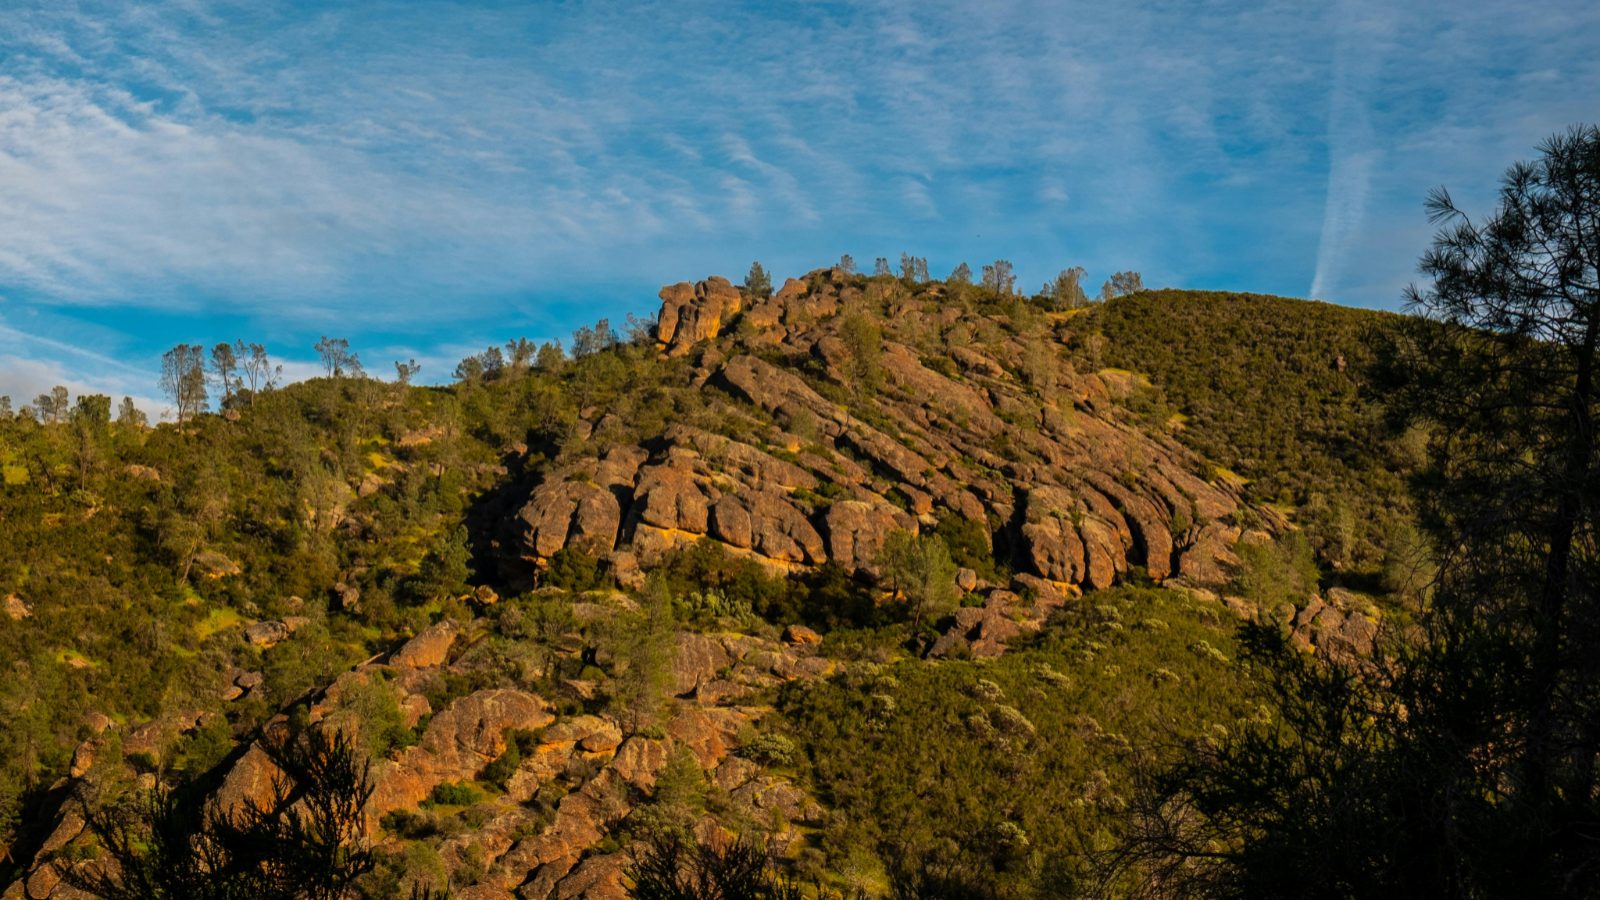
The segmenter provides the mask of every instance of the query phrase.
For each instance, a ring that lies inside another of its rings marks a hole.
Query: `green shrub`
[[[797,749],[792,740],[782,735],[768,732],[760,734],[737,751],[738,755],[765,766],[784,767],[792,765],[796,759]]]
[[[462,782],[447,782],[435,786],[430,795],[431,802],[438,805],[455,806],[472,806],[483,799],[483,794],[476,788],[469,784]]]
[[[986,521],[979,521],[948,512],[941,515],[934,530],[934,535],[944,542],[953,561],[959,566],[971,569],[987,580],[1000,580],[1001,573],[994,554],[990,548],[990,537]]]
[[[571,591],[580,592],[592,590],[605,586],[606,580],[602,572],[600,562],[596,557],[574,547],[564,547],[551,557],[544,578],[546,584]]]

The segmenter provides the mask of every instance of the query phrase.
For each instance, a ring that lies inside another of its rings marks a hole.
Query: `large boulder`
[[[916,525],[907,514],[891,506],[852,500],[841,500],[830,505],[824,517],[829,556],[832,561],[848,569],[869,569],[873,567],[888,534],[897,530],[912,530]]]
[[[735,494],[726,494],[711,508],[711,535],[733,547],[749,550],[762,557],[787,564],[819,564],[827,559],[823,539],[808,519],[785,496],[772,491],[758,489]]]
[[[614,549],[622,517],[621,509],[615,496],[605,488],[588,481],[562,481],[537,487],[516,516],[524,526],[523,544],[536,557],[547,558],[569,546],[597,556],[607,555]]]
[[[755,357],[745,355],[731,358],[717,373],[720,383],[741,397],[770,412],[775,412],[788,420],[802,413],[813,415],[823,433],[838,433],[847,417],[845,411],[821,396],[800,377]]]
[[[440,666],[446,661],[449,652],[460,632],[460,627],[453,620],[444,619],[422,631],[398,649],[389,660],[390,667],[402,670],[417,670]]]
[[[220,812],[230,817],[248,806],[263,808],[272,801],[276,794],[277,784],[286,776],[259,745],[252,744],[249,748],[233,765],[224,778],[222,785],[214,796],[214,800]]]
[[[684,354],[697,343],[717,336],[724,326],[743,308],[742,293],[725,278],[715,276],[694,284],[684,282],[664,287],[659,294],[662,304],[657,323],[657,342],[668,355],[675,356]]]
[[[1028,489],[1024,494],[1021,534],[1025,560],[1034,572],[1047,580],[1076,584],[1087,581],[1088,566],[1085,556],[1085,545],[1079,535],[1077,523],[1083,520],[1085,511],[1080,500],[1065,489],[1053,486],[1041,486]]]
[[[33,614],[30,606],[17,595],[13,593],[6,596],[0,604],[7,616],[16,622],[29,617]]]
[[[1197,530],[1188,543],[1178,554],[1177,571],[1185,580],[1202,585],[1222,585],[1231,582],[1233,571],[1241,562],[1231,547],[1240,538],[1240,530],[1213,522]]]
[[[686,464],[676,461],[667,464],[652,466],[643,470],[639,476],[630,515],[639,523],[665,530],[689,532],[699,536],[708,530],[709,501],[698,485],[694,471]]]

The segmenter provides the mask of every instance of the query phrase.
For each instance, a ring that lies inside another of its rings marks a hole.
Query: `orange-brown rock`
[[[889,533],[898,530],[910,530],[915,524],[905,513],[886,504],[870,504],[865,502],[848,500],[832,503],[824,517],[830,559],[848,568],[858,569],[871,567],[878,556]]]
[[[1378,631],[1376,621],[1377,607],[1349,590],[1336,588],[1329,591],[1326,598],[1312,596],[1305,606],[1294,612],[1292,620],[1288,622],[1291,640],[1303,648],[1313,648],[1336,661],[1347,662],[1363,658],[1371,654]]]
[[[663,288],[660,294],[662,305],[657,324],[657,342],[668,354],[674,356],[685,353],[698,342],[716,337],[727,322],[742,309],[743,299],[741,292],[725,278],[714,276],[694,284],[685,282]]]
[[[82,778],[89,773],[94,764],[98,748],[94,740],[85,740],[79,744],[73,753],[69,767],[69,778]]]
[[[784,629],[782,637],[786,643],[803,646],[820,644],[822,640],[821,636],[814,630],[803,625],[791,624]]]
[[[597,556],[609,553],[614,549],[621,522],[621,509],[611,492],[591,482],[579,481],[563,481],[541,486],[534,490],[528,502],[517,515],[525,527],[523,543],[539,557],[550,557],[568,545]]]
[[[225,777],[222,785],[213,799],[218,808],[224,815],[231,816],[248,805],[263,807],[274,798],[274,784],[285,776],[259,745],[252,745],[234,764]]]
[[[1223,584],[1230,580],[1233,568],[1241,563],[1238,557],[1232,550],[1232,545],[1239,537],[1239,531],[1216,522],[1212,522],[1202,528],[1190,538],[1188,546],[1181,549],[1178,556],[1177,572],[1186,579],[1201,584]]]
[[[721,278],[664,288],[658,336],[670,355],[698,347],[699,367],[686,380],[712,415],[591,454],[569,452],[529,495],[510,541],[523,559],[544,560],[565,546],[608,559],[610,572],[634,587],[668,552],[708,538],[784,572],[827,563],[869,573],[885,535],[895,530],[926,530],[949,516],[978,523],[985,546],[1003,530],[1014,558],[999,561],[1060,586],[1106,588],[1137,566],[1159,581],[1178,574],[1191,583],[1219,583],[1229,578],[1235,532],[1221,525],[1241,504],[1237,485],[1195,476],[1203,467],[1165,433],[1150,430],[1118,408],[1116,400],[1145,390],[1139,379],[1117,371],[1079,376],[1058,356],[1049,391],[1021,374],[1019,361],[1032,345],[1003,318],[958,307],[935,308],[937,291],[918,299],[890,291],[869,297],[853,276],[822,269],[785,282],[775,296],[750,310],[748,327],[726,335],[727,317],[743,305],[738,290]],[[837,313],[847,304],[870,310],[875,302],[889,307],[876,362],[882,381],[862,386]],[[928,346],[929,333],[946,334],[946,360]],[[1042,340],[1070,339],[1072,329],[1057,328]]]
[[[586,900],[621,900],[629,896],[625,883],[624,874],[629,861],[623,854],[613,853],[587,857],[558,883],[553,896],[558,900],[575,900],[580,897]]]
[[[1080,537],[1077,524],[1086,513],[1080,500],[1062,488],[1045,486],[1031,489],[1025,493],[1023,504],[1023,522],[1021,530],[1026,557],[1031,569],[1046,579],[1071,583],[1080,583],[1086,580],[1088,571],[1084,544]]]
[[[374,768],[375,789],[369,808],[369,815],[374,821],[386,811],[416,807],[440,783],[473,778],[505,750],[505,734],[510,729],[539,729],[555,720],[540,697],[515,689],[489,689],[476,692],[454,702],[433,717],[418,746],[405,749],[396,759],[383,761]]]
[[[618,749],[611,764],[611,768],[628,783],[641,791],[650,792],[654,787],[656,776],[667,764],[669,749],[666,741],[634,736],[627,739]]]
[[[666,726],[667,734],[693,752],[702,769],[712,770],[731,752],[740,729],[751,722],[750,715],[735,708],[684,707]]]
[[[608,719],[590,715],[582,715],[561,720],[545,730],[541,736],[541,745],[569,745],[587,753],[610,753],[616,750],[622,739],[621,731],[616,723]]]
[[[400,670],[411,670],[435,667],[443,664],[448,657],[449,652],[460,633],[460,627],[454,620],[444,619],[425,629],[400,647],[387,662],[392,668]]]
[[[786,563],[817,564],[826,560],[827,556],[822,537],[811,523],[787,498],[773,491],[758,488],[742,493],[725,495],[712,507],[710,525],[712,536],[734,547],[751,550],[760,556]]]
[[[709,501],[698,485],[692,468],[681,462],[647,467],[640,473],[630,514],[636,521],[656,528],[704,534],[708,528]]]

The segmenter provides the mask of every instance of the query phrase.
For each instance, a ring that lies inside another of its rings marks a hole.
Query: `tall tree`
[[[924,282],[928,280],[927,262],[925,258],[913,256],[903,252],[900,261],[900,278],[914,282]]]
[[[1077,308],[1088,304],[1088,298],[1082,287],[1082,281],[1087,271],[1081,267],[1071,267],[1061,271],[1055,279],[1046,285],[1042,293],[1051,300],[1055,309],[1062,310]]]
[[[838,264],[839,269],[848,275],[854,275],[856,272],[856,264],[854,258],[849,254],[843,254]]]
[[[1115,272],[1103,285],[1101,291],[1101,299],[1108,300],[1134,293],[1144,290],[1140,273],[1133,271]]]
[[[365,833],[364,809],[374,790],[366,759],[347,735],[311,730],[258,743],[273,764],[274,774],[264,798],[252,797],[226,813],[194,783],[152,793],[131,807],[86,811],[86,824],[115,865],[73,868],[66,877],[73,886],[108,900],[234,900],[247,897],[262,900],[340,900],[354,895],[356,880],[374,868],[374,857]]]
[[[238,383],[236,373],[238,362],[232,346],[226,342],[220,342],[211,349],[211,360],[212,372],[221,391],[223,407],[227,407],[232,400],[234,391]]]
[[[653,724],[671,691],[672,673],[676,651],[672,599],[663,583],[653,579],[646,586],[640,597],[639,613],[619,614],[608,624],[616,665],[612,701],[619,718],[631,733]]]
[[[264,346],[258,343],[246,344],[240,339],[234,346],[235,358],[239,360],[244,379],[249,385],[251,403],[253,406],[259,393],[273,389],[282,375],[282,366],[272,364]]]
[[[1014,291],[1015,277],[1012,264],[1005,260],[997,260],[993,263],[982,267],[981,286],[998,296],[1008,296]]]
[[[132,398],[125,395],[118,407],[116,423],[123,428],[142,429],[148,425],[148,417],[135,404]]]
[[[953,608],[960,595],[956,582],[957,568],[951,558],[947,546],[942,540],[906,531],[895,531],[887,536],[878,560],[893,592],[904,597],[912,612],[912,634],[917,634],[925,620],[935,620]]]
[[[35,404],[40,414],[41,421],[52,423],[60,423],[68,421],[71,409],[70,396],[68,389],[64,386],[56,385],[47,394],[41,394]]]
[[[1422,513],[1443,551],[1429,620],[1438,650],[1433,676],[1421,682],[1422,697],[1441,711],[1439,731],[1485,757],[1473,767],[1471,788],[1496,798],[1491,809],[1471,811],[1490,820],[1483,851],[1513,863],[1502,889],[1518,890],[1540,884],[1563,893],[1600,891],[1600,645],[1600,377],[1600,127],[1590,125],[1548,138],[1537,161],[1517,163],[1504,175],[1497,209],[1480,224],[1467,217],[1442,187],[1428,197],[1432,220],[1446,225],[1419,266],[1433,284],[1407,291],[1408,307],[1424,320],[1399,347],[1400,408],[1434,434]],[[1478,702],[1462,709],[1460,679],[1467,679]]]
[[[535,357],[534,365],[540,372],[551,373],[559,371],[566,361],[566,355],[559,340],[551,342],[542,342]]]
[[[340,338],[336,339],[323,336],[314,347],[319,355],[327,377],[333,378],[348,377],[360,377],[363,373],[362,365],[357,354],[350,352],[348,339]]]
[[[954,269],[947,280],[950,285],[970,285],[972,280],[972,273],[969,265],[963,261]]]
[[[420,370],[422,366],[413,359],[406,361],[395,361],[396,375],[397,381],[401,386],[409,385],[411,381]]]
[[[51,424],[65,421],[70,408],[68,390],[63,386],[57,385],[48,392],[42,393],[36,397],[33,406],[39,422],[43,424]]]
[[[75,437],[80,489],[87,490],[90,473],[100,464],[104,454],[104,446],[108,436],[111,414],[110,396],[96,394],[80,396],[70,416]]]
[[[659,329],[659,316],[654,314],[644,317],[640,317],[631,312],[626,316],[625,327],[626,341],[629,345],[643,347],[654,347]]]
[[[877,316],[863,304],[856,303],[846,309],[840,321],[839,335],[848,353],[848,374],[851,389],[858,393],[875,389],[882,378],[882,328]]]
[[[758,261],[752,263],[744,283],[744,292],[747,298],[753,300],[765,300],[772,296],[772,282],[770,276]]]
[[[459,381],[487,380],[497,377],[505,367],[505,359],[499,347],[491,346],[481,353],[463,359],[454,370],[454,377]]]
[[[572,355],[574,359],[581,359],[615,346],[619,341],[617,334],[610,326],[608,319],[602,318],[591,327],[586,326],[576,329],[573,335],[573,344]]]
[[[874,276],[887,276],[891,274],[889,262],[886,257],[877,257],[874,262]]]
[[[530,367],[537,352],[537,344],[525,338],[517,338],[507,342],[505,350],[506,363],[514,370],[521,371]]]
[[[205,363],[205,351],[202,345],[178,344],[163,355],[160,388],[174,405],[176,420],[180,430],[186,422],[207,408],[208,396],[206,386]]]

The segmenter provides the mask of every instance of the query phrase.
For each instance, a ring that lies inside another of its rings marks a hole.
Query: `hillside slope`
[[[717,278],[666,287],[654,329],[624,343],[590,330],[576,354],[488,355],[445,390],[328,379],[244,399],[188,428],[130,429],[91,420],[0,422],[0,459],[8,468],[0,515],[17,536],[0,587],[21,613],[0,619],[0,662],[19,675],[0,698],[5,727],[6,897],[75,897],[66,873],[105,864],[76,810],[164,782],[200,781],[226,806],[262,794],[274,771],[259,742],[305,723],[356,736],[376,785],[363,828],[380,859],[368,896],[447,885],[456,897],[618,896],[630,847],[660,829],[761,836],[793,871],[833,888],[881,893],[894,881],[945,868],[994,896],[1026,896],[1041,880],[1069,886],[1119,828],[1133,748],[1197,739],[1249,713],[1250,677],[1232,663],[1233,622],[1265,609],[1307,646],[1347,655],[1371,646],[1375,607],[1345,590],[1318,596],[1315,574],[1272,543],[1301,511],[1253,491],[1284,476],[1274,465],[1334,451],[1300,419],[1271,419],[1260,431],[1297,442],[1285,456],[1225,443],[1273,402],[1260,391],[1227,416],[1209,408],[1250,365],[1293,359],[1322,327],[1310,304],[1276,300],[1248,361],[1218,369],[1195,351],[1155,353],[1172,326],[1158,315],[1214,298],[1152,294],[1063,314],[964,285],[919,284],[820,269],[762,299]],[[1345,382],[1305,378],[1294,397],[1330,397],[1340,422],[1367,414]],[[1266,589],[1227,597],[1239,565],[1276,565]],[[1326,482],[1366,488],[1360,456]],[[909,737],[937,733],[942,755],[928,758]],[[1174,428],[1166,403],[1183,403],[1190,422]]]
[[[1118,297],[1093,309],[1093,329],[1103,337],[1103,363],[1147,374],[1181,422],[1180,441],[1248,481],[1244,495],[1257,502],[1298,508],[1318,547],[1332,563],[1347,569],[1373,568],[1396,529],[1404,528],[1411,516],[1403,474],[1417,463],[1420,443],[1387,434],[1373,378],[1374,349],[1401,318],[1395,314],[1264,295],[1165,290]]]

